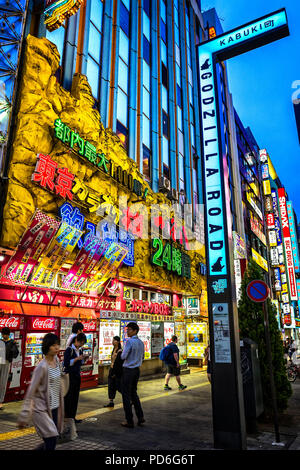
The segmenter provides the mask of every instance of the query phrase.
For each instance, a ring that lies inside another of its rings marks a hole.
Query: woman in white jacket
[[[63,374],[61,368],[57,355],[59,351],[59,338],[51,333],[47,333],[43,339],[42,347],[42,351],[45,357],[37,366],[34,371],[30,385],[26,393],[21,411],[18,420],[18,427],[23,428],[28,425],[31,416],[38,435],[44,440],[44,450],[55,450],[57,437],[63,431],[64,421],[64,383],[62,379]]]

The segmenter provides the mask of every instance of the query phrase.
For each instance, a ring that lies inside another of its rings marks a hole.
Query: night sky
[[[300,14],[299,3],[295,0],[240,0],[202,0],[202,11],[212,8],[216,9],[223,28],[225,32],[277,10],[282,8],[286,8],[290,32],[290,36],[227,61],[227,66],[230,90],[233,96],[234,105],[245,127],[250,127],[259,147],[267,149],[280,180],[284,186],[297,214],[298,222],[300,222],[300,146],[296,126],[292,98],[300,98]]]

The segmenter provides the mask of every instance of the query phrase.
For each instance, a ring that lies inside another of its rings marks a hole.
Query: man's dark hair
[[[87,341],[86,335],[83,333],[78,333],[78,335],[73,338],[71,344],[74,344],[76,339],[77,339],[77,341],[86,343]]]
[[[173,342],[177,340],[178,339],[176,335],[174,335],[171,337],[171,341]]]
[[[44,337],[42,343],[42,352],[45,356],[49,351],[50,347],[55,344],[60,344],[60,340],[59,340],[58,336],[52,333],[47,333]]]
[[[126,325],[127,329],[128,327],[135,331],[137,331],[138,334],[139,330],[139,326],[134,322],[130,322]]]
[[[72,333],[76,333],[77,334],[79,330],[83,330],[84,329],[84,325],[80,322],[75,322],[77,323],[73,324],[72,329]]]
[[[4,335],[10,335],[10,329],[7,327],[3,327],[1,331],[1,334]]]

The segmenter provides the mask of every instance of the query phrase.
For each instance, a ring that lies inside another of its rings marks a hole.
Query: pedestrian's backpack
[[[165,362],[171,357],[172,353],[171,349],[167,346],[165,346],[161,351],[159,357],[159,359]]]

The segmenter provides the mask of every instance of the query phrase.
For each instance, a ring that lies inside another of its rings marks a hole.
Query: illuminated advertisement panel
[[[293,253],[290,234],[289,223],[287,211],[285,192],[284,188],[279,188],[278,190],[279,204],[281,221],[284,246],[286,260],[286,264],[289,284],[290,292],[290,296],[291,300],[298,300],[295,274],[293,258]]]
[[[295,224],[292,202],[288,201],[286,202],[288,215],[289,223],[290,234],[292,246],[295,272],[299,272],[300,271],[299,264],[299,253],[297,239],[297,234]]]

